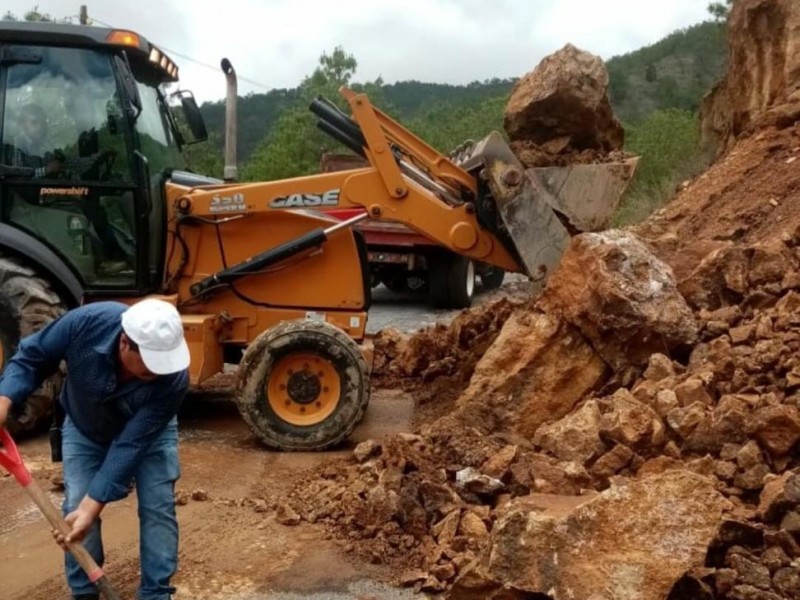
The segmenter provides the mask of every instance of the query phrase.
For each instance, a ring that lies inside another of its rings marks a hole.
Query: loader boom
[[[433,149],[373,106],[366,95],[342,88],[342,93],[351,105],[355,121],[351,120],[332,105],[322,101],[311,109],[318,114],[327,114],[327,131],[363,154],[371,164],[364,168],[270,182],[229,184],[188,189],[173,183],[167,184],[169,204],[179,206],[181,211],[205,218],[243,214],[254,215],[265,212],[290,209],[362,208],[371,219],[384,219],[404,224],[455,252],[512,271],[524,271],[525,267],[516,256],[513,248],[499,238],[497,234],[480,223],[475,204],[479,194],[476,178]],[[507,171],[514,168],[501,165],[488,170],[508,177]]]

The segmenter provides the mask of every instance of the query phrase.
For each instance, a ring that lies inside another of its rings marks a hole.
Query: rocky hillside
[[[739,0],[731,16],[731,73],[707,103],[707,129],[721,137],[723,153],[710,170],[692,182],[663,210],[637,229],[577,235],[541,294],[525,303],[507,302],[462,314],[452,325],[421,332],[409,340],[388,331],[376,341],[378,378],[414,392],[426,417],[416,433],[361,444],[350,461],[334,463],[308,478],[281,507],[281,514],[325,525],[353,551],[397,566],[399,583],[456,599],[487,599],[778,600],[800,598],[800,203],[800,124],[794,107],[800,80],[793,51],[800,43],[800,5],[793,0]]]

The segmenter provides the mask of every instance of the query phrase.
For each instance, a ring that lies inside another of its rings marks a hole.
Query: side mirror
[[[190,91],[179,91],[172,94],[173,97],[179,97],[185,122],[192,135],[192,140],[184,140],[188,144],[192,144],[202,142],[208,140],[208,135],[204,119],[193,95]]]

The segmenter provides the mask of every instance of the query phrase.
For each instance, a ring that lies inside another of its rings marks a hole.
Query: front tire
[[[485,290],[494,290],[500,288],[505,278],[505,270],[499,267],[486,265],[480,274],[481,284]]]
[[[0,349],[1,353],[0,364],[4,367],[17,350],[21,339],[39,330],[68,310],[65,304],[47,281],[37,276],[36,272],[14,258],[0,256]],[[52,417],[53,409],[63,382],[63,376],[60,371],[42,383],[41,387],[29,396],[22,411],[8,420],[7,427],[12,435],[36,431]]]
[[[243,418],[264,444],[275,449],[294,451],[320,451],[336,446],[347,438],[364,416],[369,400],[369,369],[359,346],[341,330],[325,322],[305,321],[289,321],[278,325],[264,332],[248,347],[241,362],[237,399],[237,405]]]

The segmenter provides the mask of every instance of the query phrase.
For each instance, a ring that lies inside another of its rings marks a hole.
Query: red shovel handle
[[[13,439],[6,429],[2,428],[0,431],[0,463],[24,488],[31,484],[32,478],[30,473],[24,464],[15,443]]]

